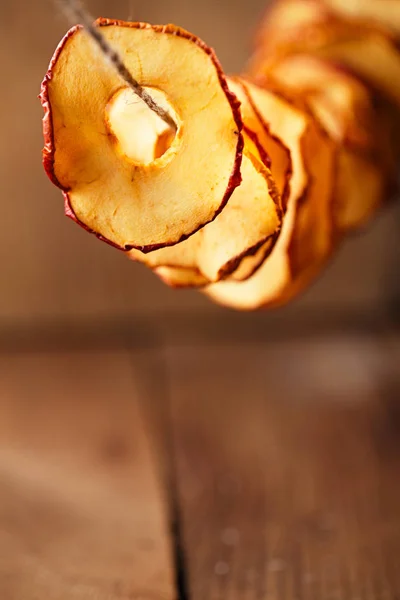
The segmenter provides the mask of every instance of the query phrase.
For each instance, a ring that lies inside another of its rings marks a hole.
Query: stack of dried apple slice
[[[119,52],[126,66],[159,104],[169,111],[178,126],[175,133],[128,88],[122,84],[112,67],[103,64],[90,39],[79,26],[70,31],[59,46],[43,85],[42,100],[45,107],[45,166],[50,176],[64,191],[69,216],[104,240],[121,248],[134,260],[145,263],[172,285],[199,286],[220,280],[235,272],[240,279],[249,276],[260,259],[259,249],[263,247],[263,259],[278,237],[282,219],[281,197],[269,168],[269,160],[252,129],[244,129],[239,102],[231,91],[214,54],[205,44],[181,29],[101,20],[98,24],[104,35]]]
[[[398,151],[397,105],[400,101],[400,57],[395,40],[400,28],[397,11],[393,23],[388,16],[388,0],[376,8],[378,0],[360,0],[359,8],[351,10],[343,0],[277,0],[262,25],[247,76],[226,78],[213,51],[193,35],[174,26],[158,26],[101,19],[95,24],[106,40],[117,51],[128,71],[177,126],[173,129],[126,85],[112,65],[106,62],[82,27],[76,25],[61,41],[42,85],[45,142],[44,165],[51,180],[63,190],[67,215],[101,239],[123,250],[130,259],[147,265],[166,283],[175,287],[198,287],[217,302],[243,310],[283,304],[303,290],[322,268],[344,233],[365,223],[390,194]]]

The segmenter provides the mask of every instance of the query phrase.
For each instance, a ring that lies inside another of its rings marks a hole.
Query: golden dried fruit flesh
[[[313,112],[332,138],[343,144],[362,149],[371,149],[374,143],[374,138],[377,114],[374,107],[372,94],[361,81],[339,67],[317,57],[299,54],[287,57],[273,66],[268,74],[277,84],[306,99]]]
[[[158,90],[157,100],[167,108],[177,125],[176,135],[165,144],[155,133],[165,138],[165,131],[147,106],[140,106],[136,113],[123,102],[136,102],[111,65],[104,61],[91,40],[79,26],[67,33],[57,50],[43,84],[41,97],[45,112],[44,126],[45,140],[44,163],[50,177],[65,192],[68,214],[98,236],[123,249],[139,248],[145,251],[177,243],[213,220],[222,209],[239,182],[242,144],[240,111],[236,98],[230,93],[220,66],[212,50],[194,36],[174,26],[161,27],[100,19],[98,23],[102,33],[118,52],[133,77],[150,90]],[[129,142],[129,136],[135,136],[136,125],[140,136],[149,138],[146,143]],[[153,146],[162,155],[149,162]]]
[[[274,242],[280,230],[282,214],[280,204],[280,199],[269,171],[256,157],[250,153],[243,155],[242,168],[242,183],[232,196],[225,210],[218,217],[218,230],[210,224],[200,232],[202,238],[199,255],[199,268],[211,281],[223,278],[235,271],[244,257],[250,254],[262,244]]]
[[[268,165],[271,171],[272,179],[276,186],[283,212],[285,213],[290,190],[290,182],[292,174],[292,162],[290,151],[276,133],[272,133],[269,124],[262,116],[252,102],[240,78],[229,78],[229,87],[241,102],[241,113],[244,124],[244,135],[247,146],[255,154]],[[254,274],[267,258],[272,250],[276,239],[272,237],[263,244],[255,247],[244,256],[237,264],[236,269],[225,279],[236,281],[244,281]]]
[[[302,153],[301,141],[308,127],[308,120],[306,115],[274,92],[260,88],[243,79],[237,80],[254,113],[267,129],[269,136],[276,140],[285,140],[284,152],[276,155],[277,172],[276,176],[277,180],[281,177],[285,189],[286,201],[284,222],[288,221],[289,204],[292,208],[302,196],[308,186],[308,175],[306,170]],[[274,173],[274,160],[271,160],[271,172]]]
[[[290,189],[290,179],[292,172],[292,162],[289,150],[283,138],[278,135],[280,131],[273,133],[268,123],[259,113],[246,92],[240,78],[231,78],[228,80],[230,89],[241,102],[241,113],[245,128],[245,133],[247,128],[255,135],[259,143],[267,155],[269,159],[270,168],[272,176],[282,200],[283,209],[285,210],[287,199]]]
[[[279,305],[304,288],[317,273],[328,257],[332,249],[333,239],[333,193],[335,154],[335,147],[313,122],[310,116],[274,92],[260,88],[241,79],[241,84],[258,113],[268,124],[273,133],[286,140],[292,158],[293,170],[286,213],[283,222],[282,230],[271,253],[261,266],[250,278],[243,282],[225,281],[208,286],[204,291],[209,297],[218,302],[240,310],[252,310],[262,307]]]
[[[289,248],[289,254],[291,262],[291,272],[294,277],[309,269],[314,270],[314,264],[323,263],[332,250],[335,231],[334,212],[334,193],[335,169],[337,153],[335,144],[328,138],[316,123],[310,120],[306,133],[301,141],[301,150],[309,177],[309,184],[307,193],[301,200],[298,212],[297,224]]]
[[[391,40],[378,32],[371,33],[329,43],[316,48],[315,54],[343,65],[370,83],[394,101],[400,106],[400,54]]]
[[[175,267],[164,266],[156,267],[154,271],[164,283],[174,288],[197,288],[205,286],[210,282],[197,270],[193,268],[185,268],[174,266]]]
[[[272,250],[280,229],[282,199],[288,196],[291,162],[289,150],[270,133],[266,125],[256,114],[240,83],[228,78],[229,88],[241,102],[240,111],[244,125],[245,155],[241,166],[242,183],[233,193],[224,210],[216,219],[186,240],[176,245],[145,254],[135,249],[129,252],[129,257],[150,267],[159,275],[163,274],[163,279],[175,285],[174,269],[177,269],[176,278],[182,288],[186,282],[192,288],[198,281],[200,285],[228,278],[240,281],[248,278],[256,271]],[[182,277],[181,272],[183,268],[199,274],[203,277]],[[157,267],[167,267],[161,270]],[[267,166],[271,166],[270,173]]]
[[[325,1],[313,0],[282,0],[273,5],[271,12],[267,14],[262,30],[262,36],[249,65],[249,71],[259,84],[268,76],[271,68],[284,57],[299,54],[306,54],[310,56],[320,56],[335,63],[342,68],[349,69],[379,89],[400,104],[400,56],[394,40],[380,28],[374,27],[373,22],[363,19],[357,21],[346,19],[337,11],[332,11]],[[371,0],[378,5],[381,0]],[[346,2],[349,7],[352,2]]]
[[[275,91],[262,90],[247,83],[247,90],[259,112],[265,119],[270,119],[269,123],[272,131],[285,139],[292,157],[293,173],[290,182],[290,192],[287,206],[292,212],[286,218],[290,226],[287,230],[288,256],[291,277],[295,277],[311,263],[330,252],[334,228],[333,217],[333,197],[332,190],[334,178],[335,146],[316,124],[304,106],[298,106]]]
[[[280,199],[274,188],[269,171],[260,161],[245,149],[241,166],[242,182],[234,191],[225,208],[215,220],[184,241],[174,246],[157,250],[144,254],[137,250],[130,251],[129,256],[134,260],[145,263],[152,268],[167,267],[189,268],[198,272],[210,282],[220,280],[236,269],[243,257],[252,252],[265,242],[276,239],[281,223]]]
[[[338,154],[337,167],[337,173],[335,183],[335,223],[341,232],[359,227],[367,223],[377,209],[386,198],[387,191],[385,174],[377,161],[370,157],[342,148]]]
[[[322,4],[317,0],[279,0],[271,3],[262,22],[255,40],[255,50],[250,60],[246,71],[253,75],[258,75],[264,61],[273,60],[286,52],[289,44],[298,42],[300,37],[305,37],[304,32],[311,27],[325,22],[327,15]]]
[[[383,163],[375,154],[377,143],[377,116],[371,95],[366,86],[349,74],[318,58],[305,55],[296,55],[285,59],[271,69],[271,75],[275,81],[289,89],[305,99],[314,115],[320,124],[337,144],[338,153],[335,171],[335,226],[340,233],[355,228],[367,222],[377,208],[384,200],[386,193],[386,175]]]
[[[337,14],[344,18],[350,19],[357,22],[367,21],[386,28],[397,36],[400,35],[400,3],[396,0],[323,0],[325,4]]]

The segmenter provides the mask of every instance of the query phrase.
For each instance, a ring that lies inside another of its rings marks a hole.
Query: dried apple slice
[[[355,20],[346,19],[342,13],[329,7],[329,3],[312,0],[281,0],[272,9],[272,17],[268,14],[262,26],[256,51],[251,59],[248,71],[259,84],[263,82],[263,77],[268,74],[272,66],[286,56],[298,53],[321,56],[353,71],[382,91],[389,97],[400,103],[400,58],[395,40],[391,38],[390,32],[378,27],[376,22],[367,19]],[[374,0],[374,5],[378,5],[381,0]],[[348,8],[353,3],[346,2]],[[388,21],[390,16],[386,13]]]
[[[279,137],[271,132],[269,125],[263,119],[249,99],[239,78],[228,78],[229,87],[241,103],[241,113],[244,124],[244,134],[247,148],[256,155],[270,168],[273,182],[275,182],[283,211],[285,212],[290,190],[290,181],[292,173],[292,162],[289,150]],[[242,281],[252,276],[263,263],[269,255],[275,242],[275,237],[271,237],[263,244],[254,246],[252,250],[246,252],[241,259],[236,259],[236,269],[226,278],[236,281]]]
[[[242,80],[242,85],[259,113],[268,122],[272,132],[285,139],[291,153],[293,164],[293,173],[289,198],[281,233],[270,255],[252,277],[243,282],[225,281],[208,286],[203,292],[217,302],[241,310],[251,310],[266,306],[272,306],[282,303],[301,291],[314,277],[331,252],[333,241],[333,192],[335,153],[334,145],[320,130],[306,113],[297,108],[272,91],[263,89]]]
[[[130,118],[121,101],[121,93],[140,103],[124,86],[112,67],[105,63],[90,39],[80,27],[75,27],[66,35],[56,51],[42,86],[41,98],[45,110],[44,125],[45,138],[44,165],[51,179],[64,191],[68,215],[99,237],[123,249],[138,248],[145,251],[174,244],[186,238],[214,219],[220,212],[239,183],[242,145],[241,122],[238,102],[230,91],[214,52],[193,35],[174,26],[154,26],[101,19],[97,23],[105,37],[120,54],[127,68],[138,81],[152,93],[158,93],[158,101],[169,110],[178,127],[173,140],[163,155],[149,163],[129,154],[126,138],[134,135],[137,122],[143,122],[147,107],[142,107],[139,118]],[[151,116],[150,130],[154,132],[154,115]],[[130,135],[121,135],[125,128]]]
[[[174,266],[175,267],[161,266],[154,269],[154,271],[164,283],[174,288],[199,288],[208,284],[209,282],[197,269],[191,268],[185,268]]]
[[[325,22],[327,16],[327,12],[323,4],[318,0],[279,0],[271,3],[267,9],[264,17],[262,20],[255,39],[255,50],[265,54],[279,55],[282,42],[286,46],[289,40],[298,39],[300,31],[305,31],[312,25]]]
[[[381,30],[369,21],[356,22],[342,18],[337,12],[330,10],[326,3],[313,0],[283,0],[275,5],[263,23],[260,33],[258,46],[250,62],[248,72],[255,78],[257,83],[263,83],[263,76],[268,76],[271,68],[284,57],[298,53],[321,56],[349,69],[381,90],[391,98],[400,104],[400,57],[396,45],[389,33]]]
[[[314,31],[329,20],[329,14],[324,5],[318,0],[280,0],[272,3],[268,8],[259,28],[254,51],[247,65],[246,73],[256,78],[266,71],[271,64],[293,51],[297,51],[309,43],[310,35],[313,36]]]
[[[347,67],[367,81],[370,82],[400,106],[400,54],[392,41],[378,32],[368,34],[362,33],[351,39],[340,40],[315,48],[315,53],[319,56],[332,60]]]
[[[387,190],[385,174],[377,161],[344,148],[338,153],[337,176],[335,186],[336,193],[335,212],[335,220],[338,227],[341,231],[345,231],[357,228],[366,223],[385,199]]]
[[[266,167],[255,157],[250,153],[244,153],[242,164],[242,182],[239,188],[232,195],[225,210],[215,219],[216,227],[211,224],[200,231],[201,239],[198,256],[199,270],[212,281],[218,280],[227,276],[235,270],[243,258],[264,243],[275,240],[280,229],[282,217],[280,199],[270,173]]]
[[[279,184],[282,190],[282,195],[286,195],[284,189],[289,189],[289,199],[301,195],[307,184],[307,176],[304,168],[303,159],[301,154],[300,141],[307,127],[308,119],[306,114],[291,104],[279,94],[267,89],[263,89],[242,78],[236,78],[236,82],[242,89],[240,99],[244,95],[247,99],[254,116],[264,125],[265,137],[260,137],[260,141],[271,155],[276,154],[277,160],[271,159],[271,172]],[[275,174],[275,161],[278,169]]]
[[[255,241],[244,243],[249,237],[251,229],[263,227],[265,215],[260,218],[253,208],[248,209],[249,202],[256,200],[250,189],[242,184],[234,193],[221,215],[213,222],[187,240],[175,246],[144,254],[137,250],[129,251],[129,258],[142,262],[154,270],[165,282],[174,287],[201,286],[229,275],[235,280],[243,280],[251,276],[267,257],[274,245],[279,228],[265,239],[264,233]],[[239,93],[241,115],[244,122],[244,136],[246,152],[259,159],[267,168],[271,166],[270,153],[273,157],[272,177],[265,171],[269,192],[278,208],[283,203],[279,192],[283,192],[283,197],[287,196],[291,171],[290,155],[287,148],[269,132],[267,128],[256,115],[240,85],[228,78],[229,87],[235,95]],[[238,220],[237,213],[246,207],[253,223],[245,236],[233,232],[229,219],[237,227],[242,221]],[[231,255],[222,249],[224,244],[228,246],[234,243],[236,249]],[[209,266],[219,262],[218,270],[211,271]],[[227,260],[220,262],[221,251],[225,253]],[[281,186],[281,190],[274,184],[275,180]],[[256,201],[256,210],[261,206]]]
[[[335,185],[335,227],[341,232],[358,227],[369,219],[385,198],[387,174],[381,160],[374,153],[377,143],[377,116],[372,101],[372,95],[362,83],[349,74],[318,58],[306,55],[298,55],[284,59],[272,68],[271,77],[280,84],[306,98],[309,106],[321,125],[338,145]]]
[[[206,228],[215,231],[214,224],[209,224],[202,230],[187,240],[171,248],[159,250],[145,255],[136,250],[129,252],[130,258],[146,264],[152,268],[161,277],[164,282],[173,287],[202,287],[210,282],[195,265],[204,265],[202,269],[206,270],[206,265],[218,259],[219,249],[215,252],[215,243],[207,247],[207,243],[200,244],[201,236],[207,236]],[[265,238],[240,253],[233,256],[218,273],[218,279],[231,279],[235,281],[242,281],[252,276],[270,254],[281,229],[277,228],[275,232],[265,240]],[[269,159],[260,145],[257,135],[245,126],[244,133],[246,150],[265,164],[269,164]],[[269,184],[269,192],[275,200],[277,206],[281,206],[281,199],[273,179],[266,173]],[[225,218],[231,217],[238,223],[237,215],[234,214],[235,207],[231,198],[225,210]],[[221,236],[216,245],[227,243],[225,236]],[[263,222],[258,219],[257,213],[253,213],[252,217],[258,225]],[[154,265],[168,261],[168,265],[158,267]],[[238,237],[233,235],[232,240],[238,245]],[[219,225],[219,221],[223,218],[219,215],[214,223]],[[227,210],[232,210],[229,216]],[[234,193],[238,194],[238,190]]]
[[[345,18],[357,21],[367,20],[387,28],[398,36],[400,33],[400,3],[395,0],[324,0],[325,4],[341,16]]]
[[[310,116],[309,118],[307,130],[301,141],[301,150],[309,177],[309,184],[307,193],[301,200],[298,212],[296,227],[289,246],[289,252],[291,271],[293,278],[302,273],[314,268],[315,263],[323,262],[333,249],[335,232],[334,209],[334,203],[335,199],[334,188],[336,160],[337,155],[336,146]]]
[[[137,250],[131,250],[128,255],[134,260],[143,262],[152,268],[163,267],[174,267],[198,270],[208,281],[217,281],[226,276],[236,269],[242,258],[265,242],[276,238],[281,222],[280,199],[268,170],[264,164],[245,149],[241,167],[242,183],[233,193],[224,210],[209,224],[186,240],[174,246],[161,249],[145,254]]]
[[[282,139],[271,132],[268,122],[263,119],[256,109],[246,93],[241,82],[240,78],[229,78],[228,81],[230,90],[234,93],[241,103],[241,115],[246,128],[254,135],[265,152],[269,159],[269,166],[272,176],[282,200],[283,211],[285,210],[288,196],[290,191],[290,180],[292,172],[292,162],[289,149]]]
[[[278,231],[275,235],[271,236],[268,241],[263,243],[258,247],[246,252],[242,257],[239,257],[233,262],[229,266],[234,269],[232,273],[224,278],[224,280],[231,281],[245,281],[253,275],[264,262],[271,252],[276,242]],[[154,273],[158,275],[162,281],[171,287],[178,288],[199,288],[204,287],[212,283],[197,269],[192,267],[166,266],[160,266],[153,269]]]
[[[276,235],[270,237],[267,241],[246,254],[238,263],[237,268],[225,279],[228,281],[234,281],[238,282],[247,280],[259,269],[271,253],[276,242]]]
[[[364,150],[373,148],[375,140],[375,124],[377,116],[373,103],[373,95],[363,83],[351,74],[320,58],[313,56],[301,54],[287,57],[273,66],[268,75],[285,88],[306,98],[310,107],[331,137],[343,144]]]

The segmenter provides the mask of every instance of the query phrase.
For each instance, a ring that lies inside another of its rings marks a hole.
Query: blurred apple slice
[[[113,68],[105,62],[86,33],[78,26],[69,31],[57,49],[42,86],[41,98],[45,112],[44,123],[45,146],[44,165],[52,181],[64,191],[68,215],[97,236],[123,249],[139,248],[144,252],[174,244],[186,238],[214,219],[224,207],[235,188],[240,184],[240,169],[242,148],[241,121],[238,101],[229,90],[221,68],[213,51],[193,35],[174,26],[154,26],[101,19],[97,23],[105,37],[120,54],[128,70],[170,113],[177,126],[177,132],[168,132],[157,116],[125,86]],[[159,157],[149,161],[154,148]]]
[[[309,43],[309,34],[313,34],[314,30],[329,21],[329,13],[323,3],[319,0],[278,0],[269,5],[257,33],[255,47],[246,69],[246,73],[257,80],[275,61],[280,59],[293,51],[297,51]]]
[[[369,82],[400,104],[400,57],[396,40],[390,33],[376,26],[376,22],[367,19],[353,20],[346,19],[340,10],[332,10],[327,1],[313,0],[281,0],[274,4],[262,23],[255,52],[250,61],[248,71],[258,84],[262,84],[265,76],[269,75],[271,68],[284,57],[297,54],[304,54],[320,56],[354,72],[360,77]],[[378,6],[381,0],[365,0],[371,11],[372,5]],[[333,0],[338,4],[349,7],[353,2],[345,0]],[[390,14],[381,9],[376,9],[380,13],[385,13],[387,20],[390,20]],[[394,3],[398,0],[387,0]],[[364,0],[359,1],[364,4]]]
[[[365,21],[370,21],[380,26],[386,27],[397,35],[400,35],[400,3],[396,0],[324,0],[324,3],[343,18],[355,20],[356,22]]]
[[[287,57],[271,67],[268,76],[287,89],[306,98],[308,103],[328,133],[340,143],[361,149],[371,150],[375,141],[375,123],[377,115],[373,103],[373,94],[360,80],[339,67],[312,55],[299,54]]]
[[[337,170],[337,176],[335,186],[336,193],[335,212],[335,219],[338,229],[343,232],[358,228],[366,224],[381,204],[385,201],[387,192],[386,175],[382,168],[376,159],[357,153],[343,147],[338,153]]]
[[[356,228],[367,222],[386,196],[387,169],[375,152],[377,145],[377,116],[373,102],[373,95],[363,83],[350,74],[319,58],[306,55],[294,55],[286,58],[271,69],[270,76],[277,82],[305,99],[321,125],[336,143],[338,148],[335,184],[335,227],[341,232]]]
[[[377,31],[367,34],[361,31],[358,35],[348,39],[333,41],[315,48],[315,54],[328,59],[346,67],[373,85],[400,106],[400,54],[393,42],[386,36]]]

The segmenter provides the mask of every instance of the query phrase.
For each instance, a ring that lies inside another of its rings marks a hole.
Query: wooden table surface
[[[394,600],[400,598],[400,416],[397,342],[385,348],[371,336],[282,340],[269,343],[184,343],[146,350],[103,349],[9,352],[0,354],[0,598],[6,600],[229,600]]]

